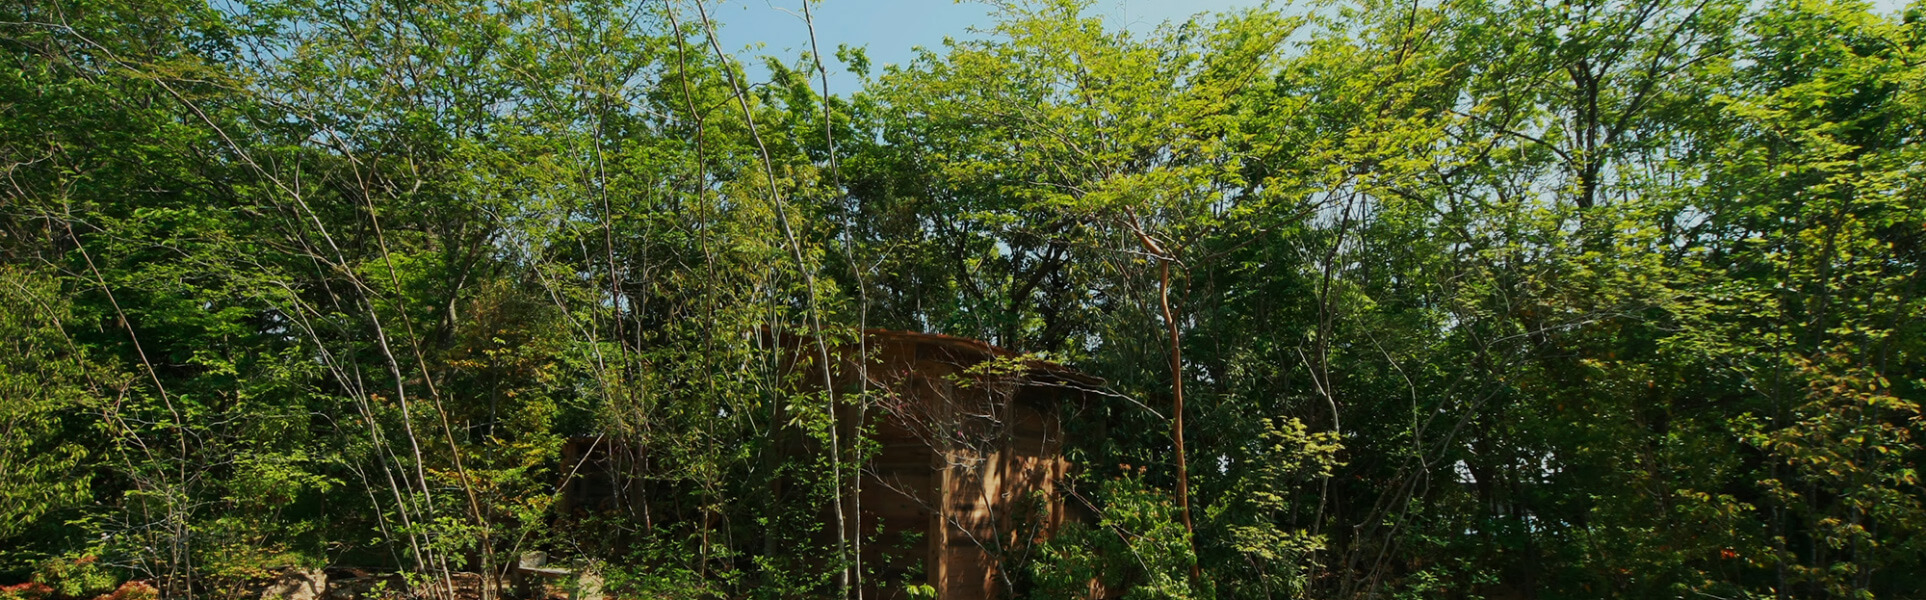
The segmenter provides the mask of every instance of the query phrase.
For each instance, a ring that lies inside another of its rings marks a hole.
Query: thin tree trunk
[[[762,169],[768,181],[768,199],[774,209],[776,221],[804,283],[805,304],[818,358],[827,407],[832,423],[828,430],[829,453],[832,460],[830,472],[837,532],[836,548],[838,558],[843,564],[839,578],[840,598],[849,598],[852,586],[848,518],[843,491],[843,446],[835,406],[836,399],[831,359],[818,300],[816,280],[789,219],[785,201],[776,186],[778,178],[768,149],[760,135],[753,111],[750,107],[746,89],[737,79],[734,70],[724,68],[723,73],[742,112],[750,138],[755,142]],[[726,65],[729,61],[715,33],[715,27],[702,0],[696,0],[694,4],[698,11],[704,34],[719,63]]]
[[[1177,476],[1177,497],[1181,519],[1193,557],[1190,570],[1193,583],[1201,580],[1201,569],[1196,559],[1195,530],[1191,516],[1186,451],[1184,439],[1184,409],[1181,337],[1178,324],[1170,303],[1170,265],[1174,258],[1145,232],[1135,212],[1126,209],[1129,226],[1145,249],[1160,261],[1160,305],[1168,336],[1172,384],[1173,413],[1172,428]]]
[[[1193,581],[1201,580],[1201,570],[1195,558],[1196,551],[1195,534],[1190,508],[1187,461],[1184,434],[1184,411],[1183,380],[1180,332],[1169,301],[1170,273],[1170,258],[1164,257],[1160,266],[1160,301],[1169,339],[1169,355],[1172,378],[1173,412],[1172,433],[1174,444],[1177,479],[1177,498],[1182,522],[1188,535],[1193,558],[1190,571]]]

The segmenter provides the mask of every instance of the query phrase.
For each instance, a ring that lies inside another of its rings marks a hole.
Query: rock
[[[280,574],[276,581],[268,586],[262,591],[261,600],[322,600],[327,589],[327,574],[319,569],[310,569],[290,568]]]
[[[544,567],[519,567],[510,572],[511,583],[517,595],[524,598],[546,598],[549,582],[565,582],[573,573],[567,569]]]
[[[600,573],[599,565],[591,565],[580,573],[576,579],[575,587],[570,596],[570,600],[605,600],[604,581]]]
[[[360,569],[339,569],[326,579],[327,586],[325,600],[353,600],[369,598],[384,598],[398,596],[406,593],[409,587],[405,578],[396,573],[375,573]]]
[[[537,551],[530,551],[522,554],[519,559],[518,567],[525,569],[541,568],[547,566],[548,556],[547,552]]]

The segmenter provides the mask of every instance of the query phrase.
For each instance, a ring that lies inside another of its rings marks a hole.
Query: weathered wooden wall
[[[866,373],[870,389],[883,391],[865,417],[880,448],[866,469],[860,501],[861,518],[852,524],[857,531],[884,531],[883,542],[908,532],[919,541],[905,546],[874,545],[863,552],[866,564],[884,566],[885,581],[871,582],[871,597],[900,598],[900,582],[913,573],[912,556],[922,557],[923,580],[946,598],[964,600],[997,597],[1009,574],[999,572],[1000,557],[1018,558],[1060,527],[1067,512],[1057,488],[1067,475],[1058,407],[1065,401],[1081,401],[1081,391],[1061,384],[1081,377],[1054,364],[1009,362],[984,370],[984,361],[1009,354],[977,341],[933,335],[871,330],[868,336],[870,357],[867,372],[849,373],[853,356],[846,357],[840,384],[846,386]],[[884,556],[893,553],[898,557],[884,564]]]

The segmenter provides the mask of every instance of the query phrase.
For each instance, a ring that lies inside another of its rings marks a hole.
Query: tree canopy
[[[1009,597],[1084,598],[1093,579],[1130,598],[1910,598],[1926,593],[1926,414],[1926,289],[1926,4],[1889,16],[1852,0],[1344,0],[1220,13],[1134,32],[1098,17],[1087,0],[998,2],[995,29],[877,69],[858,47],[767,59],[761,81],[716,42],[713,3],[611,0],[27,0],[0,8],[0,582],[80,580],[75,567],[154,581],[166,597],[233,596],[264,568],[350,564],[400,569],[420,596],[451,597],[456,573],[497,573],[533,549],[600,563],[616,597],[855,597],[875,571],[855,559],[864,535],[821,543],[876,449],[836,419],[873,398],[803,384],[829,375],[790,364],[771,332],[813,340],[826,365],[829,345],[881,327],[975,338],[1104,378],[1108,400],[1070,418],[1074,489],[1096,512],[1032,551],[996,555]],[[628,456],[642,503],[614,516],[562,510],[571,438]],[[834,97],[823,91],[832,68],[861,77],[862,91]],[[820,441],[793,453],[787,435]]]

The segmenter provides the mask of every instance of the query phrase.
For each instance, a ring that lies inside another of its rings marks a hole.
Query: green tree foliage
[[[103,401],[93,393],[92,380],[105,374],[89,372],[94,367],[65,334],[63,326],[71,316],[69,303],[54,290],[50,278],[10,267],[3,273],[9,287],[0,292],[6,312],[0,315],[0,339],[9,340],[4,362],[0,362],[0,431],[0,453],[4,453],[6,468],[0,488],[0,536],[17,537],[53,514],[89,500],[89,474],[82,466],[87,460],[87,447],[79,442],[88,436],[85,414],[99,409]]]
[[[1926,587],[1926,430],[1926,309],[1919,266],[1926,233],[1926,6],[1887,16],[1855,2],[1696,0],[1349,1],[1254,9],[1126,30],[1075,0],[999,3],[996,27],[876,71],[860,49],[765,59],[766,82],[721,51],[709,2],[469,0],[39,0],[0,6],[0,581],[51,580],[88,593],[116,578],[153,578],[165,596],[231,595],[271,567],[354,564],[401,569],[413,594],[451,598],[460,573],[482,573],[484,596],[522,553],[539,549],[600,570],[618,597],[853,597],[868,587],[921,597],[919,582],[878,582],[861,548],[890,541],[837,524],[860,512],[863,467],[879,448],[843,416],[868,411],[873,394],[826,385],[829,348],[872,326],[974,337],[1105,378],[1099,402],[1064,413],[1078,519],[1035,548],[995,554],[1003,595],[1034,598],[1519,597],[1906,598]],[[562,492],[587,453],[622,474],[620,506],[575,506]],[[829,68],[848,68],[865,89],[831,97],[821,88]]]

